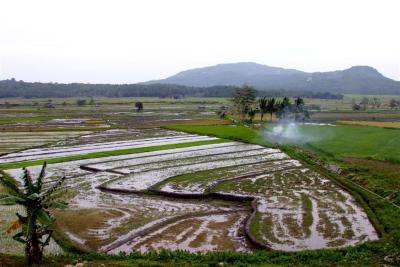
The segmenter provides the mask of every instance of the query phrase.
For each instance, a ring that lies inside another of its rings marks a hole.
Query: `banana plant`
[[[29,172],[25,167],[23,170],[23,184],[20,188],[15,179],[4,172],[0,170],[0,183],[3,187],[6,193],[0,194],[0,205],[22,205],[25,209],[25,214],[23,215],[16,213],[17,219],[6,232],[10,233],[15,230],[22,229],[18,233],[13,236],[13,239],[25,245],[25,254],[28,265],[39,264],[42,262],[44,247],[49,244],[53,231],[52,227],[56,219],[50,213],[51,209],[59,208],[63,209],[67,207],[67,203],[61,201],[57,201],[53,195],[65,180],[65,176],[54,183],[44,191],[43,182],[45,176],[46,162],[42,167],[40,174],[34,183]]]

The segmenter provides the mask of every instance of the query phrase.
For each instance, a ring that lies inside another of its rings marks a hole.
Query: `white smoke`
[[[316,131],[311,131],[313,132],[307,131],[301,127],[302,124],[290,121],[286,121],[278,124],[272,127],[273,128],[268,128],[264,131],[265,137],[275,143],[284,144],[301,144],[316,141],[324,137]]]

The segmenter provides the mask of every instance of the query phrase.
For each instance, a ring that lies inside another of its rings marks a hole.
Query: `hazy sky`
[[[0,0],[0,79],[14,77],[18,80],[35,81],[110,83],[131,83],[167,77],[185,69],[232,62],[251,61],[273,66],[293,68],[305,71],[327,71],[347,68],[353,65],[371,65],[390,78],[400,80],[400,0],[394,0],[300,0],[242,0],[154,0],[128,1],[111,0],[105,1],[91,0],[34,0]]]

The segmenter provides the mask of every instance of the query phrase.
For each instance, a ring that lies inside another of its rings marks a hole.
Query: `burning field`
[[[57,230],[74,246],[87,251],[98,251],[111,253],[168,249],[197,252],[230,250],[235,251],[252,251],[256,249],[291,250],[301,250],[349,246],[379,238],[366,214],[351,195],[328,179],[277,149],[209,137],[159,129],[142,130],[111,130],[98,133],[82,134],[79,138],[44,148],[36,148],[8,154],[0,157],[0,164],[24,163],[34,176],[40,171],[39,161],[63,157],[63,162],[48,165],[46,186],[51,185],[56,178],[66,175],[67,179],[59,196],[70,203],[68,210],[54,211],[57,218]],[[17,179],[23,174],[21,168],[10,168],[5,171]],[[1,253],[9,242],[11,236],[1,236]],[[15,211],[11,209],[3,209],[1,213],[11,217]],[[61,249],[55,244],[51,248],[55,253]],[[83,155],[92,155],[79,159],[75,158]]]

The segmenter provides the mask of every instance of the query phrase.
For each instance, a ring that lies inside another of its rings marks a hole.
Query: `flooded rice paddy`
[[[65,175],[67,179],[58,197],[70,202],[69,209],[54,212],[57,218],[57,227],[73,244],[87,250],[111,253],[168,249],[198,252],[227,250],[238,251],[252,251],[260,244],[269,249],[290,251],[297,250],[339,247],[357,244],[379,238],[366,214],[351,195],[326,178],[279,150],[234,141],[229,142],[89,159],[50,164],[47,169],[46,186],[50,186],[54,180]],[[13,153],[0,157],[0,163],[74,155],[131,148],[146,147],[217,139],[213,137],[193,135],[158,129],[146,130],[113,130],[97,133],[86,133],[57,145]],[[19,169],[6,170],[18,180],[23,172]],[[27,167],[34,177],[40,172],[40,166]],[[9,216],[13,215],[12,210],[3,212]]]

